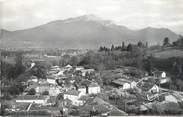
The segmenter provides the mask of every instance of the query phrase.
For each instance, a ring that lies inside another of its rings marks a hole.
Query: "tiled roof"
[[[84,95],[80,97],[79,100],[85,100],[85,102],[88,98],[89,100],[89,97]]]
[[[73,101],[67,98],[63,100],[66,102],[71,102]]]
[[[110,116],[124,116],[127,115],[125,116],[129,115],[125,112],[116,108],[117,107],[113,107],[110,113]]]
[[[100,86],[96,83],[92,83],[88,86],[91,87],[97,87]]]
[[[70,90],[66,92],[63,94],[72,95],[78,96],[80,93],[79,91],[75,90]]]
[[[47,98],[47,96],[40,96],[30,95],[27,95],[23,96],[19,96],[15,99],[18,100],[37,100],[35,99],[39,100],[43,100]]]
[[[132,82],[132,81],[125,79],[123,79],[119,78],[119,79],[112,81],[112,82],[116,84],[123,85],[123,84]]]
[[[154,71],[153,73],[157,75],[161,75],[164,71]]]

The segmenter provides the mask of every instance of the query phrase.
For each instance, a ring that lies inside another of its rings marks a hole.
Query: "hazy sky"
[[[148,26],[157,27],[163,27],[168,28],[178,33],[183,33],[183,0],[1,0],[0,7],[0,14],[1,26],[6,29],[11,30],[16,30],[28,28],[43,24],[53,20],[64,19],[71,17],[74,17],[87,14],[93,14],[102,18],[105,19],[111,20],[118,24],[127,26],[132,29],[138,29],[143,28]]]

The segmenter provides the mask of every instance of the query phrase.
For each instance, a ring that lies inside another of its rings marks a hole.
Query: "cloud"
[[[99,7],[96,9],[100,12],[118,12],[121,8],[121,7],[117,5],[112,5],[114,6],[105,6]]]

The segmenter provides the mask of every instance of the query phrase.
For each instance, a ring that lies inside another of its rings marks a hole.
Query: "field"
[[[176,57],[183,57],[183,50],[175,49],[169,49],[165,50],[154,53],[154,57],[163,59],[167,58]]]

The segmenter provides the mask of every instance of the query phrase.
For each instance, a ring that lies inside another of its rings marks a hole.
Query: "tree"
[[[147,41],[145,46],[146,46],[147,49],[148,47],[148,43]]]
[[[16,60],[15,69],[15,75],[16,77],[21,74],[25,71],[25,67],[24,67],[22,62],[23,56],[21,52],[17,52],[19,53],[16,53],[16,55],[15,62]]]
[[[153,66],[152,63],[152,59],[153,59],[151,55],[150,57],[146,58],[148,59],[144,61],[144,67],[146,71],[147,71],[149,75],[152,75],[152,70]]]
[[[2,103],[0,109],[0,115],[3,116],[7,114],[6,109],[9,108],[9,105],[5,104]]]
[[[72,56],[70,61],[71,65],[77,65],[79,62],[79,60],[77,56],[73,56],[73,58]]]
[[[33,88],[28,91],[28,95],[35,95],[36,93],[35,89]]]
[[[142,46],[143,48],[143,44],[140,40],[137,45],[137,46],[141,48]]]
[[[128,44],[127,48],[127,52],[128,51],[132,52],[132,44]]]
[[[112,52],[114,49],[114,45],[112,43],[111,50]]]
[[[46,70],[47,70],[45,65],[40,64],[36,64],[34,67],[34,68],[31,69],[31,73],[35,76],[39,78],[41,78],[45,79],[46,77]]]
[[[49,95],[49,92],[47,91],[45,91],[41,94],[44,95]]]
[[[181,34],[178,38],[178,40],[172,43],[174,45],[172,46],[181,47],[182,49],[183,45],[183,36]]]
[[[169,42],[169,38],[167,37],[165,37],[163,42],[163,46],[166,46],[170,44]]]
[[[126,49],[125,42],[122,42],[122,48],[121,46],[122,51],[125,51]]]

